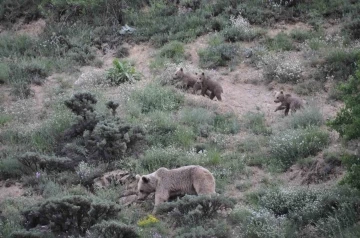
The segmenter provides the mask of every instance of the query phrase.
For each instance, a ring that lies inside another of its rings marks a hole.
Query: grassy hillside
[[[360,237],[359,123],[360,47],[360,2],[352,0],[282,1],[242,0],[182,0],[178,1],[110,0],[34,0],[30,1],[2,0],[0,7],[0,237],[274,237]],[[162,166],[169,169],[192,164],[201,165],[212,172],[216,180],[216,196],[188,196],[176,198],[160,207],[158,214],[150,215],[154,205],[153,195],[143,202],[131,200],[136,186],[135,175],[152,173]],[[204,72],[223,87],[222,101],[212,100],[195,93],[173,77],[179,67],[192,74]],[[275,91],[283,91],[301,98],[305,108],[285,117],[282,111],[274,112],[278,105],[274,101]],[[99,179],[109,172],[122,175],[110,181]]]

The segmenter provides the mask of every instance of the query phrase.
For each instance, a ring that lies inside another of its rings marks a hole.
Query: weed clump
[[[141,79],[141,74],[136,71],[135,67],[130,64],[129,62],[125,61],[120,61],[116,58],[113,62],[113,68],[109,69],[107,73],[106,79],[109,81],[110,85],[117,85],[117,86],[123,83],[128,82],[133,83]]]

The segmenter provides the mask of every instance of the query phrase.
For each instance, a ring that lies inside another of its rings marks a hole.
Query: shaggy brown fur
[[[275,112],[279,110],[284,110],[285,108],[285,116],[287,116],[290,109],[291,109],[291,113],[295,113],[297,111],[295,110],[301,109],[303,108],[303,104],[301,100],[301,99],[298,98],[293,96],[290,94],[284,94],[283,91],[276,93],[274,102],[279,103],[280,101],[281,105],[280,105],[276,108]]]
[[[218,82],[212,80],[208,77],[205,76],[204,72],[199,76],[198,80],[201,84],[201,89],[202,87],[201,95],[202,93],[203,97],[208,89],[211,93],[210,97],[211,101],[216,95],[216,97],[220,102],[222,100],[221,95],[223,92],[223,90],[221,86]]]
[[[145,199],[150,193],[155,192],[155,205],[153,213],[156,213],[157,206],[162,203],[168,201],[169,198],[175,196],[188,194],[192,195],[209,194],[215,194],[215,180],[212,174],[208,170],[203,167],[195,165],[190,165],[174,169],[169,170],[165,168],[160,168],[156,171],[150,174],[141,176],[139,175],[135,175],[138,182],[137,193],[138,191],[138,199],[141,200]]]
[[[194,84],[193,89],[193,94],[197,94],[197,90],[198,91],[202,89],[201,83],[198,81]],[[211,91],[207,90],[206,91],[205,93],[209,98],[211,94]]]
[[[173,79],[182,80],[183,84],[186,88],[187,89],[194,86],[197,80],[195,79],[197,78],[188,73],[184,73],[183,68],[180,68],[180,69],[176,71],[173,77]]]

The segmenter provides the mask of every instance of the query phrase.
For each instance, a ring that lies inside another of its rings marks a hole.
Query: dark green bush
[[[315,190],[307,189],[296,189],[294,188],[269,190],[259,198],[259,205],[273,212],[277,216],[284,216],[293,222],[298,227],[303,227],[311,223],[318,224],[322,219],[332,217],[337,217],[340,219],[349,219],[347,226],[354,224],[357,218],[350,214],[346,215],[348,209],[352,210],[359,215],[360,210],[356,207],[360,204],[359,191],[344,187],[335,188]]]
[[[278,33],[273,39],[269,38],[268,38],[266,42],[270,50],[281,51],[290,51],[294,49],[294,47],[291,39],[287,34],[283,33]]]
[[[355,155],[344,155],[341,159],[342,163],[343,163],[347,170],[345,175],[341,182],[341,183],[345,184],[349,184],[351,186],[360,190],[360,180],[359,176],[360,170],[360,157]]]
[[[18,158],[18,160],[22,166],[22,171],[27,174],[35,174],[35,172],[44,171],[49,172],[47,173],[54,172],[59,172],[69,170],[74,170],[74,164],[72,160],[68,158],[64,157],[60,157],[41,155],[37,153],[28,152]]]
[[[45,238],[47,235],[37,231],[33,232],[34,231],[27,231],[24,230],[20,231],[16,231],[11,233],[10,238]]]
[[[346,83],[341,84],[339,88],[342,94],[342,98],[346,106],[340,110],[337,115],[335,119],[331,120],[328,125],[337,131],[346,139],[355,139],[360,137],[360,96],[359,92],[360,80],[360,69],[358,69],[353,77],[350,77]]]
[[[60,234],[64,233],[83,236],[92,226],[104,220],[113,219],[117,216],[120,210],[120,207],[114,203],[105,202],[101,201],[97,201],[91,198],[83,196],[66,196],[66,197],[50,199],[43,202],[29,210],[24,211],[25,223],[25,227],[28,229],[34,228],[38,225],[48,225],[52,232]]]
[[[96,238],[136,238],[140,237],[137,233],[134,227],[115,221],[102,221],[102,222],[92,226],[91,231],[92,229],[91,237]]]
[[[239,55],[239,49],[237,45],[229,43],[221,43],[219,44],[211,45],[208,47],[199,51],[198,53],[200,58],[200,66],[203,68],[216,68],[220,66],[227,66],[232,63],[230,62],[235,62],[237,59]]]
[[[221,33],[223,34],[225,41],[231,42],[242,41],[252,41],[261,35],[262,34],[258,31],[254,29],[243,29],[233,26],[232,26],[222,30]]]
[[[63,133],[63,138],[61,139],[65,142],[61,145],[61,153],[67,156],[77,162],[89,160],[99,161],[100,160],[111,161],[124,158],[126,153],[132,153],[138,142],[142,141],[144,138],[144,131],[139,127],[127,125],[124,121],[117,117],[106,118],[105,116],[101,115],[94,111],[94,107],[97,101],[94,95],[87,93],[77,93],[69,100],[65,101],[65,105],[75,113],[78,117],[78,121]],[[114,107],[114,101],[111,105]],[[69,143],[69,141],[73,141],[73,143]],[[109,108],[109,103],[107,105]]]
[[[184,44],[178,41],[173,41],[164,45],[159,51],[159,56],[162,57],[171,59],[175,62],[177,62],[177,63],[184,59],[184,52],[185,52],[184,48]]]
[[[323,64],[323,70],[325,75],[329,75],[334,77],[334,79],[339,81],[343,81],[347,80],[349,76],[354,74],[356,69],[356,63],[360,58],[360,50],[358,49],[345,50],[343,49],[335,49],[337,50],[330,51],[330,53],[325,57],[325,61]]]
[[[179,229],[178,233],[179,235],[175,237],[177,238],[206,238],[210,237],[223,238],[231,237],[229,226],[223,221],[215,220],[204,226],[198,226],[189,228],[187,227]]]
[[[345,32],[349,35],[352,40],[355,40],[360,39],[360,19],[356,19],[352,21],[345,24],[343,30]]]
[[[179,225],[200,224],[209,220],[217,216],[220,209],[226,209],[234,207],[234,201],[228,198],[221,195],[206,195],[196,196],[186,195],[174,202],[170,202],[162,204],[159,208],[158,212],[161,214],[166,213],[173,219],[175,223]]]

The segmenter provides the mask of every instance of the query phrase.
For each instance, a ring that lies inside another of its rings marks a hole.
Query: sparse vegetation
[[[359,112],[359,27],[360,1],[351,0],[284,1],[242,0],[179,0],[135,0],[129,1],[107,0],[2,0],[0,7],[0,238],[97,237],[187,237],[209,238],[293,237],[360,237],[360,213]],[[163,204],[155,216],[149,214],[154,207],[152,194],[146,200],[133,202],[136,186],[135,175],[151,173],[162,167],[170,169],[188,165],[200,165],[209,169],[216,180],[216,195],[173,197]],[[223,86],[223,101],[212,100],[192,93],[191,89],[184,89],[180,80],[173,80],[174,72],[180,68],[191,74],[200,73],[202,68]],[[275,113],[272,93],[276,90],[293,91],[307,101],[304,109],[286,117]],[[339,105],[343,105],[336,117],[331,118]],[[329,132],[329,126],[340,134]]]

